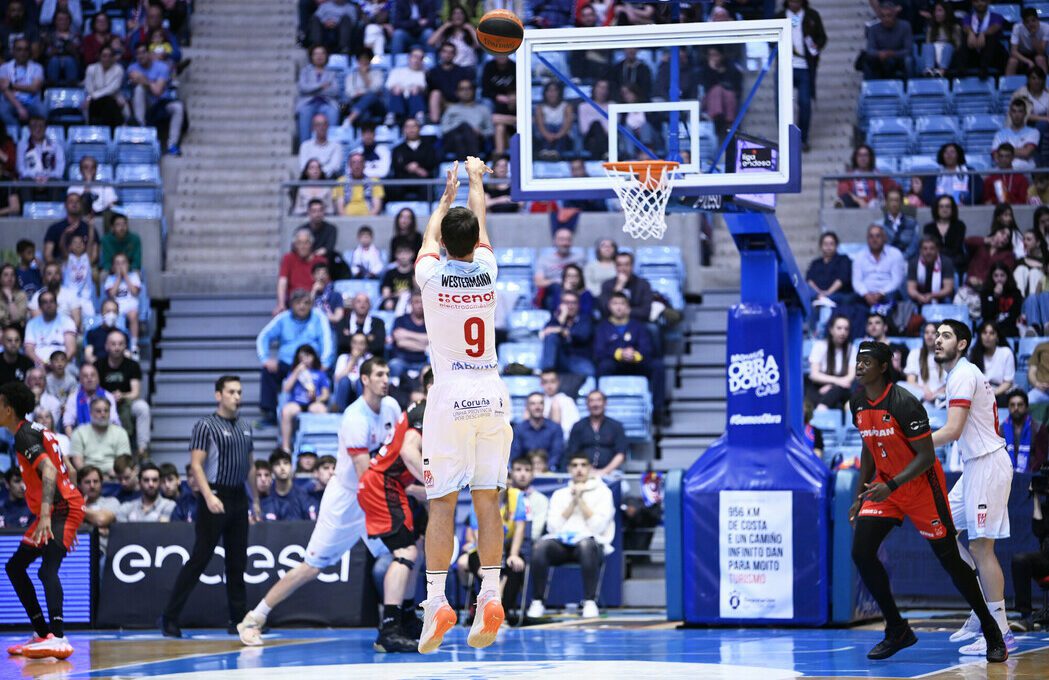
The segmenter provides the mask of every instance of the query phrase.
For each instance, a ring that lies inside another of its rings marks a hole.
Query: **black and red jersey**
[[[422,434],[423,422],[426,401],[424,400],[410,406],[401,416],[389,441],[383,445],[369,463],[369,471],[380,474],[388,478],[396,479],[405,487],[411,484],[415,481],[414,477],[402,460],[400,454],[407,432],[412,429]]]
[[[915,458],[913,442],[932,435],[928,415],[918,399],[905,389],[893,383],[889,383],[882,395],[870,402],[862,391],[853,395],[849,401],[854,423],[874,461],[878,476],[885,480],[895,477]]]
[[[75,500],[77,505],[82,505],[83,499],[76,487],[69,479],[54,434],[39,424],[21,421],[15,432],[15,446],[19,468],[26,487],[25,498],[30,511],[39,516],[42,499],[42,479],[38,468],[45,457],[57,468],[55,494],[51,501],[53,511],[60,511]]]

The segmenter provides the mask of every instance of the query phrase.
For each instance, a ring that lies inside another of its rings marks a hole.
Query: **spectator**
[[[99,550],[105,555],[108,539],[109,527],[115,520],[120,504],[115,498],[102,496],[102,472],[97,467],[88,465],[81,468],[77,474],[77,486],[84,499],[84,522],[99,531]]]
[[[378,215],[382,210],[384,195],[384,189],[376,180],[366,177],[364,173],[365,163],[363,154],[358,151],[352,151],[349,156],[348,165],[349,173],[339,178],[339,184],[333,189],[333,199],[343,215],[351,216]]]
[[[77,336],[77,327],[73,320],[68,316],[59,312],[55,293],[46,289],[41,291],[37,297],[40,311],[39,315],[34,317],[27,322],[24,347],[26,355],[38,365],[47,363],[52,353],[57,350],[62,350],[69,356],[76,356]]]
[[[182,61],[182,54],[177,37],[171,31],[164,28],[165,15],[162,5],[149,5],[145,10],[145,17],[136,30],[130,33],[127,39],[128,49],[132,54],[137,54],[137,48],[141,45],[149,47],[153,36],[158,31],[162,32],[164,42],[170,45],[170,54],[172,61],[176,64]]]
[[[93,64],[100,60],[102,51],[110,42],[114,36],[110,17],[104,12],[99,12],[91,17],[90,29],[84,37],[81,44],[81,56],[84,64],[89,65]]]
[[[365,162],[364,175],[369,178],[380,179],[387,177],[390,173],[391,165],[391,156],[388,144],[377,144],[375,136],[375,127],[372,123],[366,122],[360,125],[360,144],[353,150],[362,154]]]
[[[338,233],[337,227],[325,219],[325,205],[323,201],[316,199],[311,199],[307,204],[307,222],[299,226],[296,231],[296,236],[304,229],[308,229],[312,239],[311,252],[314,258],[323,258],[331,265],[338,254],[336,248]]]
[[[1029,385],[1028,394],[1030,403],[1040,404],[1049,401],[1049,342],[1038,343],[1028,361],[1028,381]]]
[[[1023,241],[1025,252],[1024,257],[1016,265],[1013,271],[1013,277],[1020,294],[1026,298],[1037,293],[1043,287],[1046,271],[1046,264],[1049,260],[1049,251],[1044,236],[1036,229],[1031,229],[1023,234]]]
[[[356,67],[347,74],[345,81],[345,97],[348,103],[349,112],[345,123],[350,126],[374,125],[383,121],[385,114],[385,108],[382,95],[384,88],[385,75],[383,71],[370,68],[374,53],[368,48],[364,48],[356,55]]]
[[[594,358],[597,364],[597,375],[641,375],[648,378],[656,419],[661,418],[663,411],[664,387],[663,362],[657,359],[653,341],[647,326],[641,321],[630,318],[629,300],[624,293],[614,293],[609,298],[607,319],[599,323],[594,334]]]
[[[891,178],[879,178],[863,177],[850,180],[840,180],[838,184],[838,207],[855,208],[879,208],[884,200],[887,192],[893,185]],[[861,144],[854,149],[849,170],[850,174],[867,175],[877,173],[875,157],[875,153],[871,147],[865,144]]]
[[[922,45],[920,70],[923,75],[931,77],[944,77],[951,66],[953,56],[962,44],[962,29],[954,16],[953,7],[948,6],[948,0],[937,0],[933,4],[930,18],[927,24],[924,44]]]
[[[34,361],[21,352],[23,337],[20,328],[17,324],[9,323],[3,326],[3,350],[0,356],[0,385],[15,381],[23,382],[34,365]]]
[[[995,331],[1004,338],[1019,337],[1018,323],[1024,299],[1016,287],[1011,275],[1011,268],[1001,263],[996,263],[991,267],[990,275],[984,282],[981,294],[982,312],[982,320],[995,324]]]
[[[605,415],[606,396],[596,388],[587,395],[588,419],[577,421],[572,429],[566,449],[569,461],[577,454],[581,453],[592,462],[594,475],[600,477],[608,477],[625,462],[628,452],[628,443],[624,429],[620,422]]]
[[[319,5],[311,17],[307,31],[307,44],[311,47],[324,46],[328,52],[347,54],[353,50],[355,28],[360,20],[360,9],[358,5],[347,0],[330,0]]]
[[[851,324],[845,316],[836,316],[828,324],[827,339],[814,341],[809,357],[810,370],[806,381],[806,401],[812,404],[815,410],[840,409],[850,398],[855,374],[855,362],[852,352]]]
[[[511,132],[516,128],[516,66],[507,55],[496,55],[484,64],[481,77],[481,94],[483,98],[492,102],[494,131],[494,154],[507,154]]]
[[[377,279],[382,274],[385,267],[381,252],[374,244],[374,233],[370,226],[364,225],[358,228],[357,237],[358,244],[351,254],[349,265],[352,279]]]
[[[392,344],[389,363],[389,371],[391,379],[399,379],[406,374],[410,377],[421,371],[427,362],[426,353],[428,345],[421,292],[414,290],[410,295],[408,312],[396,318],[391,331]]]
[[[44,70],[40,64],[30,59],[30,43],[25,37],[15,38],[11,47],[12,59],[0,66],[0,90],[3,94],[0,104],[0,117],[5,125],[19,125],[36,118],[43,120],[46,114],[41,97],[44,84]]]
[[[516,213],[520,211],[522,204],[515,202],[511,199],[511,187],[509,173],[509,159],[504,156],[496,156],[491,162],[493,173],[492,178],[485,182],[484,187],[486,206],[488,212],[505,213]]]
[[[966,244],[971,256],[967,271],[967,284],[975,290],[980,290],[988,279],[992,269],[995,265],[1004,264],[1010,271],[1016,263],[1010,242],[1010,229],[1002,224],[994,228],[990,236],[986,238],[974,237],[966,240]]]
[[[958,144],[951,141],[941,146],[937,154],[937,163],[940,167],[940,171],[935,180],[934,195],[939,196],[947,195],[953,198],[956,202],[968,205],[973,203],[973,196],[971,186],[974,177],[965,173],[970,169],[966,164],[964,149]]]
[[[37,18],[38,12],[35,5],[32,6],[32,14],[27,16],[25,3],[20,0],[9,0],[3,21],[0,21],[0,53],[7,55],[13,54],[16,41],[22,39],[27,40],[28,48],[28,54],[39,54],[41,49]]]
[[[596,618],[600,614],[596,603],[602,564],[606,556],[614,550],[612,544],[615,532],[615,509],[612,493],[602,481],[593,477],[591,464],[586,454],[574,452],[569,457],[568,468],[571,478],[568,485],[554,492],[550,500],[547,518],[547,534],[534,548],[532,556],[533,594],[545,594],[551,567],[570,562],[579,563],[581,570],[584,590],[582,616],[586,618]],[[528,618],[540,618],[546,613],[542,598],[533,598],[527,613]]]
[[[79,388],[79,374],[75,367],[70,364],[64,351],[58,350],[53,352],[46,368],[47,372],[45,382],[47,393],[55,397],[64,405],[69,396]]]
[[[335,324],[335,340],[338,352],[342,355],[351,351],[351,337],[359,332],[365,335],[367,352],[375,356],[383,356],[386,337],[386,331],[385,324],[383,319],[371,314],[371,300],[365,292],[358,292],[346,306],[350,311],[346,313],[341,321]]]
[[[598,241],[595,247],[595,258],[586,263],[584,270],[584,278],[587,283],[587,290],[594,296],[600,296],[602,285],[607,281],[615,278],[616,274],[615,258],[618,251],[618,247],[614,239],[604,238]]]
[[[367,336],[361,332],[355,332],[349,337],[347,351],[338,356],[333,377],[334,389],[333,401],[337,411],[342,411],[361,394],[360,372],[364,363],[374,355],[369,350]]]
[[[81,174],[80,184],[73,185],[68,188],[67,194],[81,194],[82,211],[103,214],[120,201],[114,189],[110,184],[99,184],[97,179],[98,161],[92,156],[84,156],[78,164]]]
[[[308,292],[304,290],[294,290],[291,295],[290,309],[276,315],[260,332],[256,341],[257,358],[262,365],[260,389],[260,408],[271,422],[275,422],[278,387],[290,373],[298,349],[303,345],[310,345],[318,352],[323,368],[331,367],[334,357],[334,348],[331,326],[322,312],[312,307],[312,301]],[[279,344],[276,358],[270,358],[270,345]]]
[[[864,339],[890,345],[888,334],[889,330],[889,324],[887,319],[884,315],[877,313],[868,313],[865,326],[866,336]]]
[[[387,270],[381,281],[381,296],[380,309],[387,311],[403,311],[413,289],[414,273],[414,261],[409,247],[405,245],[398,245],[394,265]]]
[[[115,214],[112,219],[111,230],[101,238],[101,256],[99,261],[100,267],[103,271],[108,271],[112,268],[113,259],[118,253],[127,256],[130,270],[138,273],[142,268],[142,246],[140,237],[129,229],[127,216],[120,214]]]
[[[59,422],[62,416],[63,404],[46,391],[46,375],[44,369],[39,367],[35,367],[26,372],[25,384],[29,387],[35,398],[35,407],[42,407],[51,412],[53,422]]]
[[[579,411],[574,398],[562,391],[560,378],[557,372],[553,370],[543,370],[541,374],[541,386],[544,393],[544,416],[561,425],[565,440],[568,439],[574,426],[580,419]]]
[[[533,471],[535,475],[544,476],[550,473],[547,463],[548,456],[545,450],[535,450],[528,453],[528,458],[532,465]]]
[[[0,181],[7,182],[17,180],[17,149],[16,142],[9,133],[6,125],[0,125]],[[7,216],[17,216],[21,214],[21,199],[17,190],[13,188],[3,187],[0,191],[0,217]]]
[[[607,159],[609,146],[608,133],[608,119],[600,113],[601,109],[606,111],[611,102],[611,83],[607,78],[602,76],[594,81],[591,98],[600,108],[594,106],[584,101],[577,109],[579,133],[582,137],[583,148],[589,152],[593,158],[603,160]],[[582,54],[582,51],[573,51],[569,54]]]
[[[963,24],[964,40],[958,55],[958,67],[977,71],[980,79],[985,80],[991,71],[1000,73],[1007,58],[999,41],[1005,26],[1005,20],[999,13],[988,10],[988,0],[972,0],[972,11]]]
[[[332,187],[327,185],[294,186],[290,191],[292,206],[289,214],[295,216],[304,216],[308,214],[309,204],[315,200],[321,203],[324,215],[335,215],[337,211],[333,197]],[[321,183],[326,179],[320,161],[314,157],[307,161],[299,177],[300,182]]]
[[[1006,75],[1012,75],[1018,72],[1029,73],[1031,69],[1037,67],[1041,69],[1044,74],[1049,68],[1046,58],[1046,48],[1049,41],[1049,27],[1044,26],[1040,23],[1037,10],[1033,7],[1025,7],[1021,12],[1021,22],[1013,25],[1010,40],[1010,54],[1005,71]]]
[[[136,499],[126,501],[121,504],[116,514],[118,522],[169,522],[175,507],[175,502],[163,497],[159,494],[160,482],[160,470],[155,464],[147,460],[141,464],[138,473],[140,496]]]
[[[458,158],[480,155],[485,140],[491,138],[494,130],[490,111],[476,100],[475,93],[476,89],[472,78],[463,78],[458,85],[458,101],[448,104],[444,109],[441,119],[442,142],[445,153]]]
[[[584,281],[582,269],[578,265],[570,264],[563,269],[560,283],[554,283],[546,288],[542,297],[542,307],[552,313],[558,312],[561,301],[561,297],[564,292],[571,292],[577,295],[579,302],[579,312],[580,316],[592,317],[594,308],[594,297],[588,289]]]
[[[418,230],[416,215],[410,208],[402,208],[397,214],[394,221],[394,227],[389,249],[389,259],[393,262],[400,247],[405,245],[409,247],[412,253],[412,262],[416,258],[422,244],[422,236]]]
[[[1006,336],[999,332],[999,328],[993,317],[989,318],[985,317],[977,329],[978,340],[970,352],[970,361],[983,372],[993,390],[998,406],[1003,407],[1008,406],[1009,394],[1014,386],[1016,363],[1015,356],[1005,340]]]
[[[335,290],[329,271],[328,265],[324,262],[318,262],[313,265],[312,272],[314,282],[310,292],[315,307],[325,315],[333,327],[342,320],[344,313],[343,296]]]
[[[623,123],[636,139],[655,153],[661,152],[663,143],[657,131],[660,124],[657,118],[652,114],[640,112],[635,112],[625,116]],[[618,142],[618,156],[620,160],[627,160],[636,159],[643,160],[648,158],[648,154],[641,149],[635,142],[625,135],[621,135]],[[636,104],[644,102],[639,93],[639,89],[636,84],[631,83],[620,86],[621,96],[623,104]]]
[[[450,43],[456,47],[456,54],[453,60],[456,65],[476,71],[478,63],[477,51],[479,47],[475,28],[467,20],[466,10],[459,3],[453,3],[448,6],[448,19],[440,24],[428,40],[427,44],[432,47],[440,46],[446,43]]]
[[[549,499],[531,485],[534,478],[534,467],[528,453],[512,459],[510,481],[512,487],[520,491],[525,501],[526,521],[531,523],[531,540],[536,543],[544,534],[549,505]]]
[[[428,42],[438,23],[438,3],[433,0],[392,0],[390,16],[393,32],[391,47],[391,53],[396,55],[407,52],[409,48],[424,47]]]
[[[405,140],[393,148],[391,164],[392,178],[406,180],[424,180],[434,177],[439,163],[439,159],[435,145],[431,138],[420,137],[420,125],[413,117],[404,121],[403,129]],[[417,185],[389,187],[390,200],[426,200],[429,195],[429,186],[422,184]]]
[[[1049,140],[1049,93],[1046,89],[1046,73],[1041,67],[1035,67],[1028,71],[1026,85],[1013,92],[1012,99],[1023,98],[1028,110],[1027,125],[1035,128],[1040,134],[1039,148],[1036,154],[1035,159],[1038,165],[1044,165],[1046,156],[1046,146]],[[1049,33],[1049,27],[1045,27],[1046,32]]]
[[[555,470],[559,469],[565,441],[560,425],[544,416],[544,395],[539,392],[534,392],[527,397],[525,408],[525,418],[514,423],[514,436],[510,454],[512,461],[527,460],[527,455],[530,451],[543,450],[547,452],[549,467]]]
[[[37,405],[30,415],[32,422],[36,423],[48,430],[52,432],[61,458],[69,468],[73,466],[69,456],[72,449],[70,438],[56,429],[56,421],[53,411],[46,405]]]
[[[532,17],[527,25],[542,28],[552,28],[567,27],[572,25],[573,5],[569,0],[537,0],[531,4]],[[626,8],[622,5],[616,4],[617,8],[622,9],[624,13],[630,11],[632,16],[633,8]],[[651,10],[645,10],[644,13],[651,14]]]
[[[646,324],[650,319],[653,297],[652,288],[648,281],[634,273],[634,257],[631,252],[623,251],[618,253],[615,258],[616,276],[602,284],[602,289],[599,301],[599,309],[603,315],[608,313],[608,303],[614,293],[620,292],[626,296],[630,305],[630,318]]]
[[[279,314],[287,309],[286,305],[290,295],[297,291],[309,291],[313,286],[313,265],[326,262],[325,258],[315,254],[313,249],[314,243],[311,228],[300,227],[296,230],[290,251],[284,255],[281,261],[276,290],[277,302],[273,314]]]
[[[113,464],[114,477],[118,484],[117,488],[105,493],[105,495],[115,497],[120,503],[140,497],[138,474],[136,465],[131,455],[124,454],[117,457]]]
[[[120,316],[127,320],[130,339],[129,345],[132,355],[137,357],[138,352],[139,326],[139,296],[142,286],[141,278],[137,272],[131,271],[128,258],[124,253],[118,253],[113,256],[110,272],[101,286],[108,298],[116,302]]]
[[[902,192],[899,188],[894,186],[887,191],[884,205],[882,225],[886,232],[889,244],[901,251],[908,262],[919,253],[920,235],[916,220],[911,216],[903,212],[903,199]]]
[[[79,370],[79,388],[69,395],[62,410],[62,426],[66,435],[72,437],[73,430],[77,427],[91,422],[91,403],[97,397],[106,399],[110,406],[109,418],[111,423],[115,425],[120,425],[119,413],[114,395],[101,387],[98,371],[94,365],[84,363]]]
[[[542,369],[573,373],[585,376],[594,374],[593,350],[592,345],[594,335],[591,317],[581,313],[578,294],[567,290],[561,297],[559,307],[538,335],[543,343],[540,365]]]
[[[838,252],[839,238],[835,232],[828,231],[821,234],[819,244],[821,255],[810,263],[805,279],[816,295],[816,302],[826,305],[828,300],[836,305],[845,303],[850,297],[852,286],[852,262],[849,257]]]
[[[1027,204],[1041,207],[1049,204],[1049,173],[1044,173],[1036,172],[1032,174],[1032,182],[1028,190]]]
[[[905,78],[907,74],[907,59],[912,53],[913,30],[908,22],[898,18],[898,8],[895,3],[885,0],[878,9],[879,23],[868,26],[866,47],[862,59],[863,72],[865,80]]]
[[[424,65],[425,50],[421,47],[414,47],[409,54],[407,65],[393,68],[386,79],[385,84],[387,114],[384,122],[388,126],[404,123],[410,118],[420,126],[425,122],[425,113],[427,106],[427,75]]]
[[[904,370],[907,382],[926,406],[942,407],[945,397],[946,375],[941,364],[937,363],[935,359],[936,323],[928,322],[922,326],[922,346],[911,349],[908,354]]]
[[[68,10],[60,8],[55,11],[53,26],[43,36],[43,52],[46,59],[46,74],[49,85],[69,86],[79,82],[81,48],[79,30],[72,27],[72,16]]]
[[[130,441],[127,431],[118,424],[113,422],[113,416],[111,402],[103,396],[96,396],[90,399],[89,420],[72,430],[70,455],[75,468],[80,469],[86,465],[97,467],[108,476],[112,474],[115,460],[121,454],[131,455]]]
[[[320,163],[323,173],[322,179],[331,179],[337,177],[344,167],[344,161],[342,145],[329,139],[329,133],[330,118],[324,110],[313,114],[309,120],[313,135],[308,138],[304,138],[300,145],[298,158],[300,171],[304,171],[310,160],[316,160]]]
[[[1027,125],[1028,108],[1023,98],[1014,98],[1010,103],[1006,120],[1006,125],[997,132],[992,141],[991,152],[996,161],[1002,167],[997,155],[1003,145],[1008,144],[1012,147],[1012,168],[1020,170],[1032,170],[1035,166],[1035,159],[1039,149],[1040,137],[1039,131]],[[1025,192],[1019,203],[1024,203],[1026,199],[1026,185]],[[976,0],[976,2],[983,2],[986,0]]]
[[[854,291],[863,298],[865,304],[872,310],[888,313],[895,303],[899,290],[905,279],[907,265],[898,249],[886,244],[885,230],[879,224],[872,224],[867,231],[867,248],[856,255],[853,261],[852,272],[852,286]]]
[[[120,330],[112,330],[106,340],[106,356],[97,360],[95,364],[99,377],[100,385],[114,397],[120,422],[127,431],[134,434],[136,445],[136,452],[139,457],[147,457],[150,440],[151,411],[148,403],[142,398],[141,391],[142,372],[138,363],[126,355],[127,345],[126,337]]]
[[[617,101],[623,101],[627,98],[625,92],[628,86],[633,86],[635,94],[639,100],[647,100],[651,98],[652,84],[652,73],[648,64],[638,58],[638,48],[625,48],[623,52],[623,59],[615,63],[610,70],[609,75],[613,92],[618,94]]]
[[[950,259],[941,257],[935,237],[922,236],[919,255],[909,262],[907,274],[907,293],[911,300],[920,307],[927,304],[949,302],[953,298],[955,290],[955,269]]]
[[[564,101],[564,85],[558,81],[551,80],[544,85],[542,99],[534,108],[535,153],[542,160],[560,160],[563,154],[570,149],[573,142],[571,135],[575,121],[575,109]]]
[[[29,136],[19,140],[17,148],[16,168],[20,179],[43,185],[52,180],[61,180],[65,171],[65,162],[63,146],[55,141],[52,135],[46,134],[46,124],[45,119],[34,114],[29,121]],[[47,189],[42,188],[23,191],[25,200],[49,200],[51,196]]]
[[[106,344],[109,334],[115,331],[124,335],[126,343],[129,339],[124,329],[120,327],[122,323],[119,318],[118,308],[115,301],[106,299],[102,304],[100,324],[86,332],[84,343],[84,359],[86,363],[94,363],[96,359],[106,355]]]
[[[5,477],[8,493],[7,499],[0,506],[1,513],[0,518],[0,525],[7,528],[16,529],[23,529],[29,526],[34,517],[29,509],[25,499],[26,488],[20,470],[18,466],[13,466],[5,472]]]
[[[438,63],[432,68],[428,70],[426,76],[429,120],[435,123],[442,120],[442,114],[448,105],[460,102],[460,94],[466,94],[466,89],[460,89],[461,82],[466,79],[472,83],[476,75],[473,70],[457,65],[454,61],[456,54],[456,46],[449,42],[444,42],[438,50]]]
[[[82,237],[85,241],[90,260],[95,263],[98,259],[99,238],[96,230],[90,227],[83,219],[81,194],[70,193],[65,196],[65,205],[66,217],[50,225],[47,230],[44,243],[44,258],[47,263],[65,260],[68,255],[69,240],[75,235]]]
[[[1011,143],[1005,142],[996,147],[995,157],[998,169],[1003,172],[990,174],[983,181],[984,204],[1025,204],[1028,193],[1028,182],[1024,175],[1010,172],[1014,167],[1014,149]]]
[[[570,264],[580,266],[584,265],[584,258],[579,254],[573,251],[573,231],[563,227],[556,230],[554,234],[554,250],[543,253],[537,260],[535,270],[534,281],[537,288],[543,289],[561,280],[564,268]]]
[[[135,51],[136,62],[128,68],[127,77],[132,89],[132,107],[134,116],[140,125],[159,127],[167,122],[167,153],[174,156],[181,155],[179,144],[184,120],[184,106],[177,93],[171,86],[172,73],[170,67],[161,56],[150,51],[147,45],[139,44]]]
[[[966,267],[965,245],[966,235],[966,224],[958,217],[958,206],[954,198],[948,195],[941,195],[936,198],[932,212],[932,220],[924,225],[922,234],[932,236],[937,239],[941,254],[951,259],[957,271],[965,271]]]
[[[1014,389],[1007,394],[1008,417],[1001,423],[1000,433],[1006,442],[1006,448],[1013,463],[1014,471],[1022,473],[1033,473],[1042,469],[1046,462],[1049,451],[1049,431],[1044,425],[1031,417],[1029,411],[1028,395],[1021,389]]]
[[[160,495],[176,503],[181,493],[181,482],[178,469],[174,464],[168,463],[164,463],[159,466],[160,476]]]
[[[63,288],[67,288],[72,291],[79,302],[79,306],[86,316],[90,316],[94,311],[95,283],[93,279],[93,267],[86,249],[84,238],[77,234],[73,234],[68,241],[68,253],[62,269],[62,276]]]
[[[0,266],[0,326],[5,326],[9,324],[16,324],[22,328],[28,318],[28,299],[26,293],[18,284],[16,269],[13,265],[6,263]]]
[[[19,261],[16,270],[18,285],[26,292],[27,296],[31,296],[43,285],[41,272],[37,258],[35,244],[27,239],[20,239],[16,245],[16,252]]]
[[[282,521],[307,519],[302,503],[302,493],[294,482],[291,456],[285,451],[276,448],[269,456],[268,466],[272,476],[272,486],[267,497],[261,500],[263,512],[267,521]]]
[[[303,506],[308,520],[316,521],[324,491],[334,475],[336,466],[336,458],[330,455],[319,456],[312,472],[313,484],[303,495]]]
[[[176,506],[169,519],[173,522],[194,522],[195,520],[200,496],[197,481],[191,469],[191,464],[187,464],[185,469],[186,481],[188,489],[183,492],[176,501]]]
[[[328,58],[328,50],[322,45],[314,45],[310,50],[310,63],[301,68],[298,80],[298,95],[297,108],[299,139],[301,143],[310,137],[311,123],[315,115],[320,114],[326,117],[330,126],[338,125],[339,119],[338,86],[336,80],[337,76],[335,72],[327,70]]]
[[[291,440],[296,419],[300,413],[328,413],[327,402],[331,394],[331,384],[327,374],[322,368],[318,354],[312,346],[305,344],[296,349],[295,364],[284,381],[282,390],[287,397],[281,413],[282,421],[281,428],[283,449],[287,451],[291,451]]]

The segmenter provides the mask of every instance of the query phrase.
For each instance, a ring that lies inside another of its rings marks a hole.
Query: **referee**
[[[179,617],[192,591],[210,561],[220,538],[224,542],[227,597],[231,630],[236,634],[234,623],[240,621],[246,613],[246,595],[244,575],[247,559],[249,507],[245,481],[249,479],[255,517],[262,516],[254,478],[252,433],[250,425],[237,416],[242,397],[242,385],[238,376],[224,375],[215,382],[216,412],[199,420],[194,426],[190,448],[191,469],[200,489],[195,543],[189,560],[181,569],[160,622],[162,633],[168,637],[181,637]]]

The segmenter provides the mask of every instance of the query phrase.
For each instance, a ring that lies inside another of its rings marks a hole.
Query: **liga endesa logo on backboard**
[[[775,170],[772,149],[768,148],[746,148],[740,150],[740,155],[739,170],[753,169],[764,170]]]
[[[781,373],[774,356],[766,354],[764,350],[760,349],[751,353],[731,355],[728,370],[729,392],[734,395],[738,395],[753,389],[756,397],[762,397],[778,394],[780,390],[779,384]]]

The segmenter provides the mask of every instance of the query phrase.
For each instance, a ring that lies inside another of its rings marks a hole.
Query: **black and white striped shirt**
[[[201,419],[194,425],[190,447],[191,450],[202,450],[206,452],[206,457],[203,465],[205,474],[210,485],[222,487],[242,487],[252,464],[253,444],[251,426],[241,418],[231,420],[214,413]]]

